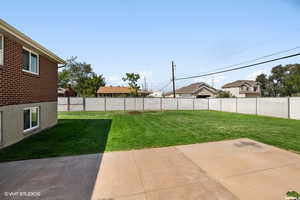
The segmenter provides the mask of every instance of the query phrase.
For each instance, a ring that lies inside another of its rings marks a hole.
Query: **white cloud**
[[[266,70],[262,69],[264,70],[259,70],[255,71],[247,76],[246,79],[249,80],[255,80],[258,75],[263,74],[267,74]]]

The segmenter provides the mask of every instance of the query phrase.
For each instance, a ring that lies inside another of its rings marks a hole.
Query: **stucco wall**
[[[0,107],[0,112],[2,112],[2,140],[0,148],[13,144],[31,135],[39,132],[44,129],[54,126],[57,122],[57,102],[44,102],[42,103],[23,104],[4,106]],[[24,133],[23,130],[23,112],[24,108],[28,108],[31,107],[40,107],[40,126],[36,129],[32,131]]]
[[[223,90],[227,92],[230,92],[230,94],[236,97],[245,97],[245,94],[240,94],[240,88],[236,87],[238,88],[224,88]]]

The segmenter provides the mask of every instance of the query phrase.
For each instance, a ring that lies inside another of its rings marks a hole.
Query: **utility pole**
[[[174,61],[170,62],[172,63],[172,75],[173,89],[173,98],[176,98],[175,87],[175,68]]]

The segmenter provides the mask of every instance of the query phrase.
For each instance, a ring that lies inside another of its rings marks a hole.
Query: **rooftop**
[[[18,30],[12,26],[10,25],[0,18],[0,33],[7,35],[15,40],[16,40],[22,44],[32,48],[41,54],[49,58],[58,64],[65,64],[65,63],[64,59],[61,58],[35,41]]]
[[[222,88],[226,88],[239,87],[244,86],[242,85],[247,84],[251,86],[252,86],[256,84],[257,84],[257,82],[252,80],[238,80],[230,83],[228,83],[223,86],[222,87]]]
[[[97,94],[128,94],[134,91],[131,88],[122,86],[103,86],[105,87],[100,87],[97,92]],[[140,93],[151,93],[148,91],[137,91]]]

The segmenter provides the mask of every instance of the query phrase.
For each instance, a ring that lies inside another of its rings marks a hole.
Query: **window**
[[[31,107],[33,108],[28,108],[24,109],[23,113],[24,119],[24,132],[29,131],[38,127],[39,127],[39,107]]]
[[[4,63],[4,39],[3,35],[0,34],[0,65],[3,65]]]
[[[30,72],[30,73],[39,74],[39,58],[38,54],[35,53],[25,48],[23,48],[23,53],[22,51],[23,59],[23,71]]]

